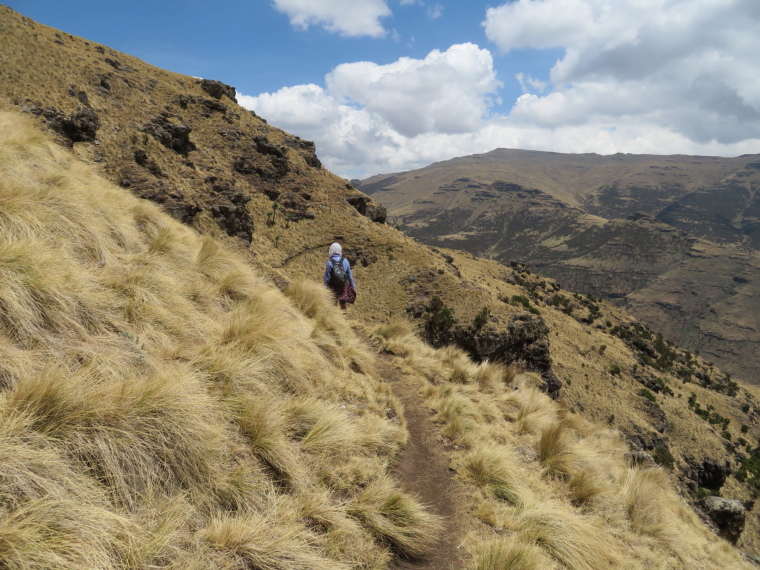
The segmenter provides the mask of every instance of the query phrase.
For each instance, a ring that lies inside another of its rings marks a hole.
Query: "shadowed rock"
[[[714,496],[709,496],[700,500],[700,506],[708,518],[714,522],[718,529],[718,535],[735,545],[744,529],[746,513],[744,506],[738,500],[732,500]]]
[[[237,103],[235,88],[219,81],[206,79],[199,80],[200,88],[216,99],[221,99],[222,96],[226,96],[233,101]]]
[[[163,113],[151,121],[144,124],[140,130],[151,135],[164,146],[179,154],[186,155],[190,151],[195,150],[196,146],[189,138],[192,128],[182,123],[176,124],[170,120],[171,114],[167,113]]]
[[[90,107],[83,107],[74,113],[66,115],[61,111],[53,107],[49,107],[43,110],[43,115],[46,119],[46,125],[50,128],[68,139],[71,143],[80,142],[90,142],[95,140],[97,131],[100,125],[98,115]]]

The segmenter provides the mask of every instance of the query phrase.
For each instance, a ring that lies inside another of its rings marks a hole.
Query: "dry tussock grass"
[[[399,355],[400,363],[424,382],[422,390],[444,437],[452,439],[452,461],[463,484],[471,486],[475,504],[465,543],[478,569],[537,568],[607,569],[612,568],[749,568],[738,553],[708,531],[679,497],[666,474],[661,468],[644,469],[630,468],[626,459],[627,446],[615,432],[582,419],[538,390],[534,374],[516,374],[514,370],[487,364],[493,376],[488,382],[478,381],[478,365],[466,361],[462,353],[451,347],[437,351],[424,344],[404,325],[382,325],[372,332],[385,349]]]
[[[423,552],[439,526],[422,505],[396,488],[386,471],[407,437],[389,389],[373,377],[374,361],[319,284],[294,284],[285,297],[231,251],[173,221],[157,209],[108,184],[16,116],[0,113],[0,466],[0,566],[11,568],[215,568],[250,567],[270,569],[384,567],[394,554],[416,556]]]

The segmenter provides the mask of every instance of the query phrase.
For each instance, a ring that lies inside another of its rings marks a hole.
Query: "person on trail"
[[[339,243],[334,243],[330,246],[323,280],[325,285],[331,289],[336,300],[344,312],[347,310],[347,302],[353,304],[356,298],[356,286],[352,275],[349,261],[342,256],[342,247]]]

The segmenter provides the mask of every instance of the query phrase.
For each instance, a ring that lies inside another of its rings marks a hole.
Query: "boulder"
[[[223,96],[226,96],[233,101],[237,103],[235,88],[219,81],[206,79],[203,79],[198,82],[202,90],[211,96],[218,100]]]
[[[500,330],[489,326],[477,330],[470,326],[457,325],[451,328],[442,340],[453,343],[468,352],[472,358],[478,361],[522,362],[526,369],[540,373],[543,379],[543,389],[554,398],[558,397],[562,383],[553,373],[549,347],[548,327],[540,316],[524,311],[511,314],[507,326]]]
[[[737,542],[745,526],[746,511],[743,505],[738,501],[715,496],[709,496],[700,500],[699,505],[705,514],[718,528],[718,535],[723,538],[734,544]]]
[[[731,471],[730,465],[727,464],[721,465],[718,462],[708,458],[703,461],[701,465],[693,466],[694,478],[697,482],[699,487],[715,491],[718,491],[724,484]]]
[[[189,138],[192,128],[182,123],[173,123],[171,114],[165,112],[143,125],[140,130],[151,135],[164,146],[181,155],[186,155],[190,151],[195,150],[196,146]]]
[[[246,204],[251,200],[250,196],[243,192],[236,190],[231,183],[211,180],[214,197],[210,209],[211,214],[221,229],[232,237],[238,237],[250,244],[254,228],[254,222]]]
[[[351,205],[362,215],[377,223],[385,224],[387,218],[387,211],[385,207],[379,204],[367,196],[362,194],[355,194],[346,197],[347,202]]]
[[[127,164],[119,172],[119,185],[124,188],[128,188],[135,195],[141,198],[150,200],[159,204],[173,217],[187,224],[192,223],[195,217],[202,209],[196,204],[187,200],[182,190],[169,185],[165,180],[158,178],[154,175],[149,175],[149,171],[146,167],[133,164]]]
[[[80,142],[90,142],[95,140],[97,131],[100,125],[98,115],[90,107],[81,107],[74,113],[66,115],[61,111],[53,107],[48,107],[41,112],[46,119],[46,125],[53,130],[68,139],[71,143]]]
[[[134,159],[137,164],[145,168],[154,176],[158,178],[164,178],[166,176],[157,164],[149,158],[146,151],[142,149],[134,149]]]

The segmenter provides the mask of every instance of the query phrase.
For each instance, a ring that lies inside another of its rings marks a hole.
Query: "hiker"
[[[345,313],[347,309],[347,303],[354,303],[356,296],[356,289],[354,280],[352,275],[349,261],[342,256],[342,247],[339,243],[334,243],[330,246],[323,280],[325,285],[331,289],[336,300]]]

